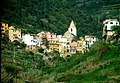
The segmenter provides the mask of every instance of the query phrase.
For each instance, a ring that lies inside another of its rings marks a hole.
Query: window
[[[107,30],[107,26],[105,26],[105,30]]]
[[[18,37],[15,37],[16,40]]]
[[[64,46],[64,49],[66,49],[66,46]]]
[[[14,29],[13,32],[16,32],[16,29]]]
[[[69,52],[69,49],[67,49],[67,52]]]
[[[13,34],[13,36],[17,37],[17,34]]]
[[[73,31],[71,28],[71,33]]]
[[[72,51],[75,52],[75,50]]]
[[[34,44],[33,47],[35,47]]]
[[[110,24],[113,24],[113,22],[110,22]]]

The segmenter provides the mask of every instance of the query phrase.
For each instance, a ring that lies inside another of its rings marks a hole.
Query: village
[[[67,31],[62,35],[58,35],[54,33],[51,33],[47,31],[42,31],[37,34],[26,34],[22,33],[21,29],[17,28],[14,26],[10,26],[6,23],[1,22],[2,26],[1,28],[2,34],[1,36],[4,36],[5,32],[8,36],[10,41],[12,42],[16,40],[20,42],[22,42],[27,45],[26,46],[25,50],[35,52],[37,52],[39,48],[43,49],[44,51],[44,53],[48,53],[56,51],[60,53],[60,57],[72,56],[70,55],[75,54],[78,52],[83,54],[84,53],[87,51],[89,51],[89,47],[95,42],[99,40],[98,39],[96,36],[86,35],[83,37],[79,37],[78,39],[77,34],[77,28],[79,27],[76,27],[73,20],[72,20],[69,26]],[[111,28],[113,26],[119,26],[119,21],[118,23],[117,19],[105,19],[107,20],[103,21],[103,31],[102,38],[105,40],[107,40],[114,35],[115,35]]]

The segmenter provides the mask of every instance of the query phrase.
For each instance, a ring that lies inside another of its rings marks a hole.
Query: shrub
[[[40,53],[44,53],[44,49],[43,48],[39,48],[38,50]]]

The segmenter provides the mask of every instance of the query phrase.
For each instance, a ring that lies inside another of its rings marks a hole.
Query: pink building
[[[70,50],[72,54],[76,53],[77,47],[77,42],[72,42],[70,46]]]
[[[56,34],[51,34],[51,38],[54,39],[58,38],[57,37]]]
[[[40,43],[40,48],[42,45],[46,45],[45,44],[50,42],[52,39],[56,39],[57,38],[56,34],[52,34],[49,32],[45,32],[41,31],[43,32],[38,33],[38,35]]]

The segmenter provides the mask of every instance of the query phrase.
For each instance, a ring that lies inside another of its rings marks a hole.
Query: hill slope
[[[119,10],[115,9],[116,8],[120,9],[120,1],[118,0],[77,0],[40,0],[42,1],[36,0],[4,0],[3,4],[1,5],[3,13],[2,13],[1,17],[2,21],[9,23],[10,25],[14,25],[18,27],[23,29],[25,32],[26,33],[36,33],[42,30],[44,30],[52,32],[59,34],[63,34],[67,29],[71,20],[74,20],[77,30],[78,36],[91,35],[96,35],[99,37],[101,37],[102,29],[102,21],[106,19],[107,18],[119,18]]]
[[[83,54],[80,54],[78,53],[70,57],[63,58],[58,56],[57,57],[58,53],[52,54],[53,53],[49,54],[54,58],[50,58],[47,60],[43,60],[43,56],[42,55],[38,53],[28,52],[24,50],[25,46],[24,44],[21,44],[17,42],[9,42],[7,37],[6,39],[2,39],[1,47],[2,47],[1,53],[2,51],[1,58],[1,82],[4,83],[15,83],[13,82],[19,83],[23,83],[26,81],[28,81],[32,83],[45,83],[66,82],[71,83],[92,82],[92,83],[95,82],[106,83],[111,82],[116,83],[120,81],[120,42],[115,42],[111,44],[108,44],[102,41],[95,42],[90,49],[90,51]]]
[[[109,45],[103,42],[96,42],[91,48],[90,52],[88,52],[76,58],[74,57],[70,57],[72,58],[68,59],[67,58],[68,62],[55,67],[50,67],[52,68],[47,69],[47,73],[49,73],[47,81],[54,82],[58,82],[79,83],[83,83],[85,82],[90,83],[97,82],[104,83],[113,82],[118,83],[120,80],[120,52],[119,48],[120,48],[119,46],[116,46],[120,44],[118,42],[115,46],[115,44],[113,44]],[[52,79],[53,78],[55,79]]]

